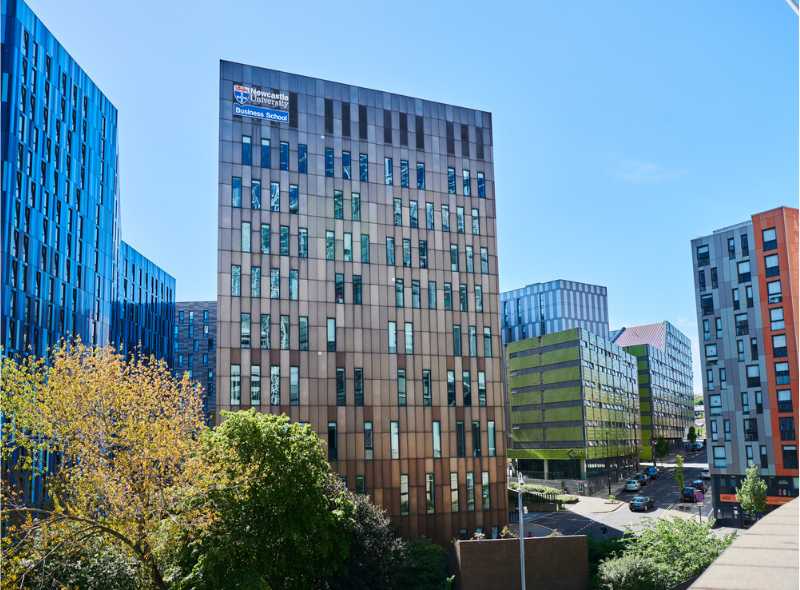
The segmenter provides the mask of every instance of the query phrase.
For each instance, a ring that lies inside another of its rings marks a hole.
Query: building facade
[[[507,521],[504,416],[500,355],[492,130],[490,113],[223,61],[220,84],[217,411],[253,407],[309,423],[327,443],[330,462],[350,488],[368,493],[386,509],[403,534],[428,536],[440,542],[480,530],[493,536]]]
[[[576,328],[583,328],[603,338],[609,338],[607,287],[565,280],[556,280],[543,283],[534,283],[518,289],[500,293],[501,305],[502,336],[504,345],[515,341]]]
[[[124,241],[121,241],[118,253],[114,302],[112,308],[111,343],[126,356],[135,352],[162,359],[171,366],[173,362],[173,328],[175,320],[175,279]]]
[[[738,514],[735,492],[749,465],[757,465],[768,486],[768,504],[776,505],[798,495],[797,435],[796,430],[798,397],[797,336],[798,209],[782,207],[754,215],[746,222],[720,230],[692,241],[692,249],[703,374],[703,383],[710,466],[714,492],[714,505],[719,518],[731,518]]]
[[[2,305],[0,342],[6,354],[31,353],[42,356],[62,338],[80,337],[87,344],[106,345],[109,341],[113,296],[113,272],[118,240],[117,139],[117,109],[22,0],[2,0],[2,67],[3,83],[2,114]]]
[[[638,464],[640,433],[640,417],[636,359],[621,348],[583,328],[577,328],[511,343],[505,348],[513,444],[508,453],[509,458],[518,459],[520,469],[533,478],[559,480],[570,479],[589,480],[619,478]]]
[[[189,378],[201,384],[203,388],[203,408],[207,423],[213,424],[216,412],[216,346],[217,324],[217,301],[196,301],[194,302],[177,302],[176,307],[176,318],[173,330],[174,338],[174,373],[179,377],[188,372]]]
[[[615,331],[613,342],[637,358],[641,421],[641,446],[640,459],[652,461],[656,442],[663,438],[672,449],[678,447],[686,437],[694,419],[694,401],[691,341],[671,323],[666,322],[628,327]]]

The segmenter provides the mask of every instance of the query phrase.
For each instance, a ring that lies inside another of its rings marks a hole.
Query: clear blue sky
[[[122,237],[177,277],[179,299],[212,299],[216,297],[217,119],[218,60],[222,58],[492,111],[494,124],[501,290],[561,277],[608,285],[611,327],[669,319],[693,339],[697,340],[689,240],[779,204],[798,205],[798,22],[784,0],[643,2],[539,1],[512,4],[476,2],[234,2],[119,2],[30,0],[31,6],[119,109]]]

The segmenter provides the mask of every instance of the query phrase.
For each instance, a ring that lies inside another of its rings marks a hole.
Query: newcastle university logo
[[[289,122],[289,96],[286,92],[267,90],[243,84],[233,84],[233,94],[234,98],[233,109],[233,115],[238,116],[262,119],[279,122]]]

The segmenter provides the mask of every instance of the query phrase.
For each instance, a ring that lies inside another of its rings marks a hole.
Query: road
[[[586,534],[601,538],[619,536],[627,530],[638,530],[649,520],[668,517],[701,518],[704,522],[712,512],[711,493],[707,491],[702,504],[690,504],[681,502],[678,486],[674,479],[674,457],[664,462],[659,462],[659,475],[656,480],[652,480],[637,493],[629,492],[620,492],[617,496],[622,504],[609,504],[604,498],[592,497],[582,497],[577,504],[569,505],[566,511],[555,513],[531,513],[525,516],[526,523],[536,523],[536,535],[542,535],[543,527],[565,534]],[[685,481],[690,484],[692,480],[701,478],[701,471],[707,468],[706,450],[686,454],[684,466]],[[637,494],[650,496],[655,501],[655,509],[645,513],[629,511],[628,501]]]

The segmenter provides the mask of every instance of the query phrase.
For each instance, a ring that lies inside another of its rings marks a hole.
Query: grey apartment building
[[[500,297],[501,303],[502,337],[504,345],[516,341],[575,328],[581,328],[607,339],[609,335],[607,287],[560,279],[541,283],[534,283],[521,288],[501,293]]]
[[[798,495],[797,416],[797,382],[796,290],[798,261],[798,210],[782,207],[753,215],[751,219],[698,238],[691,243],[695,285],[710,468],[712,477],[714,506],[719,519],[733,518],[739,513],[735,494],[748,466],[756,465],[767,484],[767,503],[772,506],[783,504]]]
[[[216,412],[216,345],[217,323],[217,301],[212,301],[177,302],[174,323],[173,339],[174,361],[173,369],[176,376],[180,377],[187,371],[190,379],[199,383],[203,388],[203,408],[207,423],[213,423]]]
[[[255,408],[307,423],[326,441],[329,460],[348,486],[384,506],[403,535],[426,535],[442,543],[480,531],[493,537],[506,522],[505,441],[499,328],[492,120],[490,113],[256,67],[221,61],[220,78],[217,410]]]

